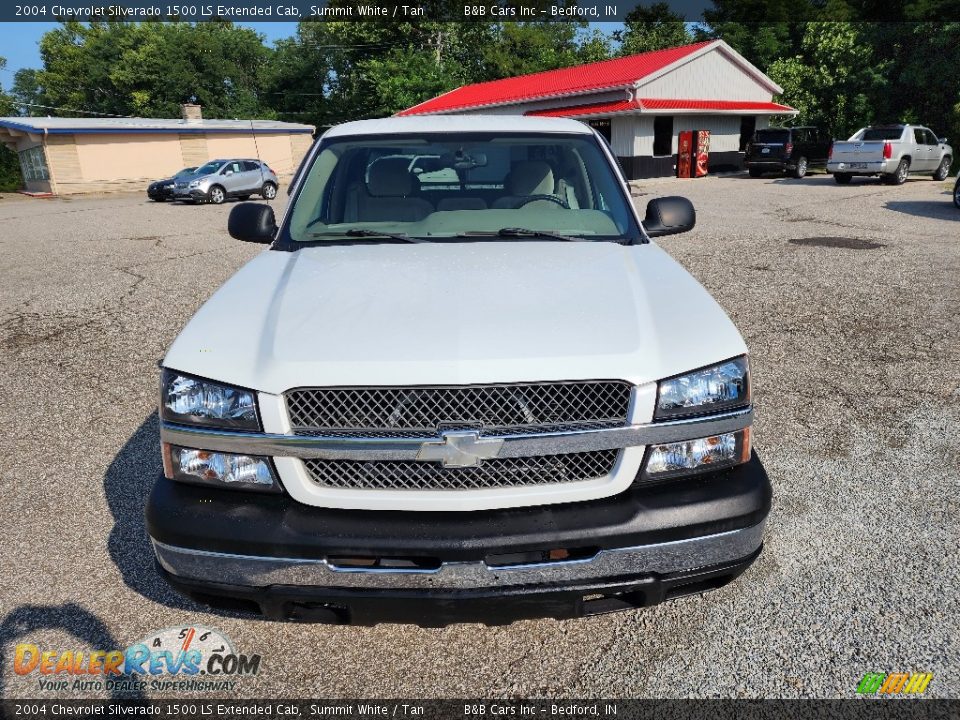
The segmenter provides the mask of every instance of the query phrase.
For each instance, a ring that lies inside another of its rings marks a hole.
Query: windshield
[[[206,175],[215,173],[223,165],[225,161],[221,160],[214,160],[216,161],[211,161],[196,169],[195,174],[198,175]]]
[[[533,237],[544,239],[628,240],[642,237],[619,179],[593,134],[566,134],[441,133],[387,138],[372,136],[343,137],[323,143],[295,199],[287,232],[293,242],[322,242],[361,237],[374,238],[380,233],[430,240],[459,237]]]
[[[778,129],[772,130],[760,130],[755,133],[755,142],[760,143],[787,143],[790,139],[790,130]]]

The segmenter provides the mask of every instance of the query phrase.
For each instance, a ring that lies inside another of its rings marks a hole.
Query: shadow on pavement
[[[120,571],[125,584],[140,595],[154,602],[174,609],[215,614],[224,617],[240,617],[249,619],[255,616],[226,609],[214,608],[194,602],[175,592],[157,572],[154,553],[147,532],[144,515],[146,502],[153,485],[162,472],[159,448],[159,417],[155,412],[149,415],[124,445],[108,467],[104,480],[104,492],[115,524],[108,538],[108,548],[111,559]]]
[[[19,642],[33,642],[32,635],[43,630],[60,630],[70,634],[91,650],[111,650],[120,649],[105,623],[96,615],[73,602],[58,606],[23,605],[14,609],[0,621],[0,668],[4,669],[0,676],[0,698],[6,698],[6,690],[3,679],[8,668],[12,668],[15,645]],[[110,692],[111,699],[141,699],[145,697],[138,691],[132,690],[122,691],[114,690]],[[77,677],[69,674],[66,679],[72,681]],[[86,679],[99,679],[95,676],[86,676]]]
[[[894,201],[890,201],[885,204],[886,209],[914,216],[945,220],[960,221],[960,209],[954,206],[950,193],[944,193],[939,200]]]
[[[127,441],[108,467],[104,480],[104,491],[114,523],[108,539],[108,548],[111,559],[120,571],[126,585],[149,600],[174,608],[199,610],[200,606],[184,598],[167,585],[155,570],[153,550],[147,535],[144,514],[146,500],[155,481],[162,471],[159,449],[159,429],[157,413],[153,412]]]

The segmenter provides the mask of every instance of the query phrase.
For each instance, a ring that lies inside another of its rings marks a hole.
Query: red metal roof
[[[771,113],[792,113],[796,111],[788,106],[770,102],[670,99],[657,99],[643,98],[638,100],[626,100],[561,107],[527,112],[525,115],[547,117],[572,117],[586,115],[606,115],[632,111],[655,110],[674,110],[721,111]]]
[[[530,111],[524,114],[531,116],[552,117],[570,117],[582,115],[601,114],[612,114],[631,111],[639,111],[640,107],[637,101],[620,100],[611,102],[589,104]]]
[[[638,80],[665,68],[715,41],[706,41],[693,44],[566,68],[464,86],[402,111],[397,115],[409,115],[435,113],[528,101],[545,98],[630,86]]]

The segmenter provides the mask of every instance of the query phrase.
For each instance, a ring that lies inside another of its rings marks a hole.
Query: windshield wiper
[[[356,228],[338,232],[319,232],[309,233],[310,237],[332,237],[365,238],[388,238],[405,242],[416,243],[421,243],[426,241],[415,237],[412,237],[404,233],[398,233],[360,228]]]
[[[591,241],[586,238],[574,236],[569,236],[549,231],[531,229],[516,227],[505,227],[495,232],[475,231],[461,233],[456,237],[489,236],[495,236],[507,238],[541,238],[573,242],[578,242]]]

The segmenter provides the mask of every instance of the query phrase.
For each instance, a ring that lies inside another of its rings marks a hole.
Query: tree
[[[769,68],[769,76],[784,88],[783,100],[799,110],[802,122],[821,125],[836,137],[846,137],[860,127],[877,119],[878,98],[886,91],[889,62],[877,56],[860,26],[843,22],[811,22],[806,25],[801,55],[775,61]]]
[[[680,46],[691,43],[692,39],[682,15],[672,12],[668,3],[659,2],[647,7],[639,4],[625,16],[623,30],[614,31],[614,38],[621,43],[619,54],[628,55]]]
[[[18,159],[15,153],[0,144],[0,191],[12,191],[18,189],[22,184]],[[0,85],[0,116],[10,116],[16,114],[12,99],[8,97]],[[6,59],[0,56],[0,71],[6,67]]]
[[[507,23],[485,22],[406,22],[348,21],[301,21],[295,38],[278,43],[264,88],[272,108],[284,119],[307,121],[323,126],[347,120],[389,115],[462,85],[556,68],[608,58],[610,52],[608,38],[599,32],[591,32],[585,24],[565,22]]]
[[[609,45],[601,40],[596,33],[588,33],[586,24],[565,21],[555,22],[510,22],[493,25],[491,29],[491,41],[484,49],[485,73],[479,80],[491,80],[554,69],[609,58]]]
[[[60,115],[83,113],[164,117],[177,116],[180,103],[191,101],[200,103],[208,117],[261,117],[269,114],[260,96],[261,77],[271,53],[257,32],[225,22],[175,23],[99,21],[86,24],[70,22],[44,34],[39,44],[43,66],[33,77],[23,76],[22,92],[56,109],[45,111]]]
[[[906,121],[930,126],[938,135],[951,137],[955,148],[960,138],[960,77],[955,70],[960,64],[960,22],[924,22],[898,24],[870,24],[865,30],[868,43],[885,58],[889,82],[888,91],[871,98],[876,104],[878,118],[890,121]]]
[[[17,103],[22,113],[28,115],[41,115],[46,114],[41,106],[45,104],[45,98],[38,80],[38,70],[30,68],[21,68],[15,73],[11,91],[12,96]]]
[[[753,64],[765,71],[778,59],[795,56],[800,53],[806,22],[816,18],[816,14],[822,7],[820,0],[712,0],[714,8],[703,13],[706,24],[697,28],[695,35],[697,40],[722,39]],[[827,6],[839,0],[827,0]]]

